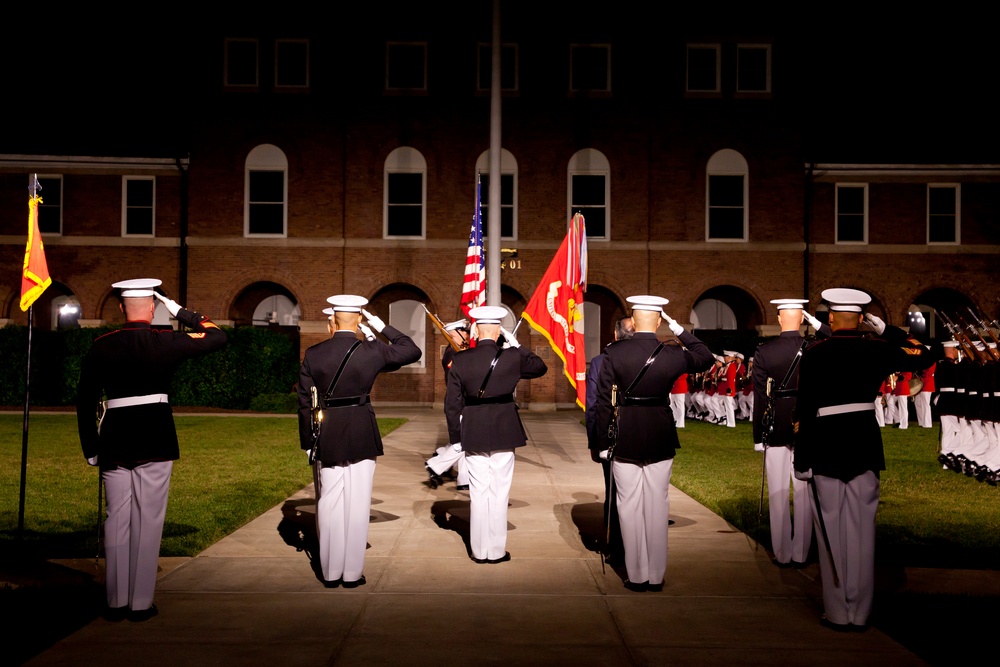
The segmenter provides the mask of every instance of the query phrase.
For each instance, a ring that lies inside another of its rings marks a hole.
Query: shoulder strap
[[[348,361],[356,349],[360,346],[361,342],[360,340],[355,340],[353,344],[345,356],[340,365],[340,366],[327,391],[324,398],[329,399],[331,396],[345,368]]]
[[[777,391],[781,391],[785,388],[797,367],[800,361],[805,348],[811,340],[807,337],[803,342],[791,363],[781,383],[777,388]]]
[[[624,392],[625,396],[629,396],[638,384],[656,357],[663,348],[665,343],[660,342],[659,344],[650,355],[641,369],[626,391]]]
[[[482,398],[486,389],[488,382],[500,356],[504,349],[501,345],[498,344],[498,349],[485,376],[477,397]]]

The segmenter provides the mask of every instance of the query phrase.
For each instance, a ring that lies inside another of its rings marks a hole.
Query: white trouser
[[[453,467],[457,465],[458,468],[457,485],[469,485],[469,476],[467,464],[464,452],[460,450],[456,450],[450,443],[441,447],[437,448],[435,456],[426,461],[426,466],[435,472],[436,474],[441,475],[448,471]]]
[[[980,465],[988,458],[990,447],[989,439],[983,426],[983,422],[978,419],[963,419],[965,427],[962,431],[962,440],[963,454],[970,460]]]
[[[879,396],[874,402],[876,420],[880,428],[886,426],[886,407],[882,403],[882,396]]]
[[[612,463],[628,579],[633,583],[663,584],[667,561],[669,509],[669,488],[673,458],[643,466],[617,461]]]
[[[470,488],[470,547],[473,558],[494,560],[503,557],[506,551],[508,505],[513,476],[515,459],[513,450],[501,450],[487,454],[467,453],[466,458],[468,469]]]
[[[866,625],[871,611],[874,592],[874,580],[875,520],[879,497],[879,479],[873,471],[867,471],[846,483],[838,479],[817,475],[813,479],[818,494],[830,550],[829,555],[824,543],[817,512],[814,512],[822,583],[825,617],[834,624]],[[836,566],[839,585],[834,584],[830,553]]]
[[[918,426],[925,428],[932,428],[931,396],[932,392],[924,391],[920,391],[914,398],[914,405]]]
[[[960,439],[959,418],[954,415],[940,415],[940,445],[942,454],[952,454],[960,451]]]
[[[324,579],[330,582],[342,579],[346,582],[358,581],[364,573],[364,563],[370,519],[371,496],[376,463],[374,459],[365,459],[351,463],[320,468],[318,478],[316,515],[321,567]]]
[[[727,427],[735,428],[736,420],[735,414],[736,408],[736,396],[723,396],[724,413]]]
[[[670,405],[675,422],[676,427],[683,428],[685,424],[685,416],[686,412],[685,407],[685,398],[686,394],[678,393],[670,395]]]
[[[106,565],[106,586],[108,606],[112,608],[128,607],[135,611],[149,609],[153,601],[158,565],[158,561],[173,461],[144,463],[131,468],[115,467],[101,472],[106,494],[107,517],[104,526]]]
[[[793,473],[794,452],[790,447],[774,446],[765,449],[765,464],[767,480],[771,537],[774,556],[779,563],[805,563],[811,546],[812,530],[812,505],[807,482],[794,478]],[[793,495],[790,506],[789,493],[790,483]]]
[[[894,405],[894,422],[898,422],[898,427],[901,429],[908,429],[908,396],[893,395],[891,399]]]

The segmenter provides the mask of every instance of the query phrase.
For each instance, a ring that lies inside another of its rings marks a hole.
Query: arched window
[[[584,216],[588,240],[610,240],[610,164],[605,155],[596,149],[587,148],[579,151],[570,158],[568,165],[568,200],[567,223],[577,211]]]
[[[706,211],[706,241],[748,241],[748,164],[740,153],[730,149],[723,149],[712,155],[707,164]]]
[[[285,154],[276,146],[269,144],[262,144],[251,150],[247,157],[245,165],[245,183],[244,204],[245,236],[266,237],[285,237],[287,233],[287,179],[288,163]]]
[[[391,152],[385,160],[384,175],[384,238],[425,238],[426,206],[426,161],[420,152],[410,147],[399,147]]]
[[[500,215],[501,237],[505,239],[517,239],[517,163],[513,155],[505,149],[501,149],[500,170],[501,174],[500,189]],[[476,161],[476,172],[480,175],[481,183],[481,206],[484,229],[484,237],[488,235],[489,186],[490,182],[489,165],[489,151],[484,151]]]

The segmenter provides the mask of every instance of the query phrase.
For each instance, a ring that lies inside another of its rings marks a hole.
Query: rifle
[[[310,450],[308,459],[310,465],[314,464],[317,456],[320,437],[321,427],[323,420],[323,412],[320,403],[316,386],[311,386],[311,416],[312,446]]]
[[[756,535],[759,537],[762,523],[762,518],[766,473],[766,452],[769,440],[773,432],[774,412],[774,397],[772,394],[773,378],[768,377],[766,384],[766,399],[765,409],[761,419],[762,429],[762,443],[764,447],[764,454],[762,462],[761,482],[760,497],[758,510]],[[755,542],[759,547],[759,538]]]
[[[992,339],[993,347],[990,347],[989,343],[985,340],[977,328],[977,333],[983,341],[988,351],[995,361],[1000,361],[1000,350],[996,349],[1000,343],[993,331],[971,307],[966,307],[975,324],[981,329],[987,332]]]
[[[946,314],[935,310],[938,317],[945,325],[954,340],[958,342],[963,352],[972,360],[981,365],[984,363],[983,357],[969,338]]]
[[[425,304],[421,304],[427,314],[430,318],[432,322],[445,337],[449,344],[455,352],[461,351],[462,349],[459,344],[455,342],[451,335],[445,330],[444,325],[439,318],[428,310]]]

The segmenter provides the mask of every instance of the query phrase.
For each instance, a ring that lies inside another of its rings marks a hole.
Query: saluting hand
[[[175,317],[181,308],[181,306],[176,302],[159,293],[154,291],[154,296],[160,300],[165,306],[170,314]]]

